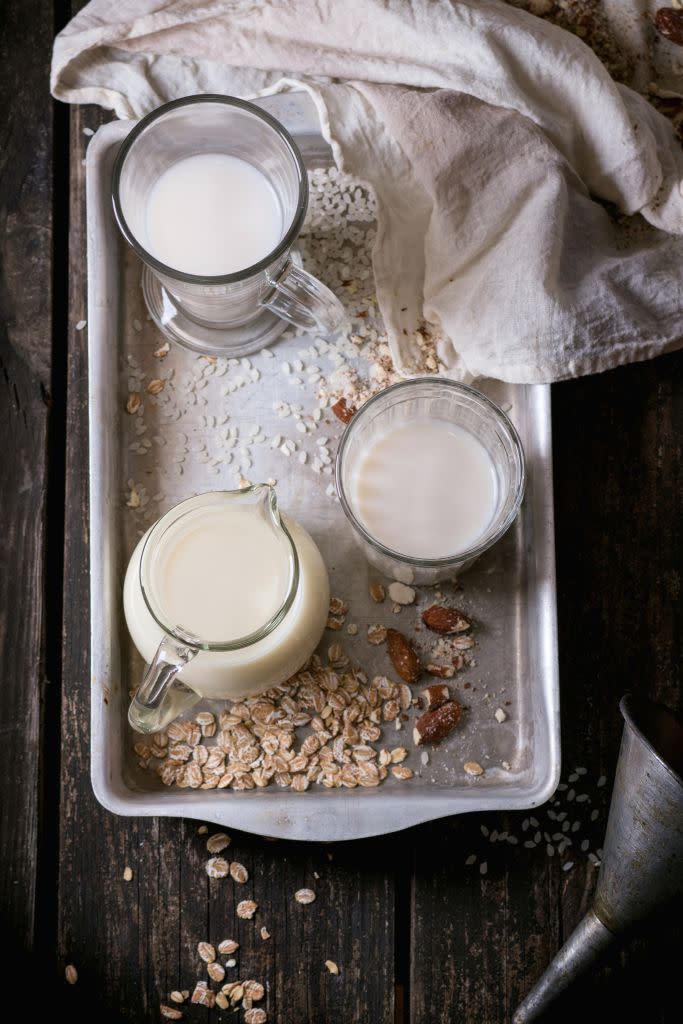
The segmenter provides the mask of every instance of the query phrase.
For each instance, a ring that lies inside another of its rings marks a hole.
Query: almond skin
[[[354,407],[348,405],[345,398],[342,397],[331,406],[331,410],[336,417],[342,422],[346,424],[352,419],[355,414],[356,410]]]
[[[450,692],[447,684],[432,684],[421,693],[427,710],[434,710],[446,703],[450,700]]]
[[[386,642],[390,659],[395,670],[406,683],[414,684],[420,676],[421,669],[418,657],[412,644],[402,633],[393,629],[388,629]]]
[[[458,608],[441,605],[434,605],[423,612],[422,619],[427,628],[440,634],[451,634],[464,632],[471,627],[471,622]]]
[[[438,744],[459,724],[462,714],[462,707],[457,701],[450,701],[433,710],[427,711],[416,721],[413,733],[413,738],[416,745],[428,744]]]
[[[658,32],[667,39],[673,42],[683,46],[683,11],[677,10],[670,7],[662,7],[656,13],[654,19],[655,26]]]

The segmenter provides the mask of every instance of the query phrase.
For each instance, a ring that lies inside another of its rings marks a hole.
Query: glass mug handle
[[[339,299],[319,280],[288,259],[281,271],[276,276],[266,272],[267,281],[273,289],[260,300],[260,304],[296,326],[326,334],[332,333],[338,329],[345,317],[345,311]]]
[[[153,733],[161,730],[183,711],[187,710],[200,700],[201,696],[176,677],[179,671],[197,655],[199,649],[191,644],[181,642],[166,634],[160,643],[153,660],[147,669],[140,685],[131,701],[127,719],[134,730],[145,733]]]

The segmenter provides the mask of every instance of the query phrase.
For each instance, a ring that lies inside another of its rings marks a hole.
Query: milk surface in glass
[[[153,185],[148,196],[146,214],[147,248],[151,255],[167,266],[180,272],[202,276],[220,276],[238,272],[254,265],[269,255],[281,240],[283,233],[282,213],[276,193],[265,175],[250,163],[237,157],[219,153],[205,153],[184,158],[169,166]]]
[[[465,551],[473,546],[491,523],[497,507],[498,487],[495,466],[485,447],[470,431],[444,420],[425,418],[416,418],[392,427],[371,441],[359,461],[352,481],[351,500],[355,514],[368,532],[384,546],[402,554],[418,558],[445,558]]]

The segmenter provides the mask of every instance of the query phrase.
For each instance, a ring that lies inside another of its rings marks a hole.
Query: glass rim
[[[340,440],[335,461],[335,483],[342,508],[350,523],[370,546],[387,558],[416,568],[435,569],[446,569],[454,563],[463,563],[478,557],[490,548],[505,534],[518,514],[524,496],[526,484],[526,464],[524,450],[517,429],[503,410],[482,392],[466,384],[446,378],[422,376],[398,382],[373,395],[356,413],[346,426]],[[409,555],[386,546],[369,532],[356,515],[347,496],[342,479],[342,466],[345,453],[352,435],[360,420],[374,404],[388,395],[410,388],[433,387],[443,387],[457,393],[465,394],[483,406],[503,427],[508,435],[519,465],[519,479],[510,509],[496,529],[482,540],[461,552],[455,552],[445,557],[431,558]]]
[[[138,121],[123,141],[115,159],[112,175],[112,203],[116,222],[126,241],[141,259],[158,273],[185,283],[212,285],[236,283],[246,279],[264,270],[289,250],[300,232],[308,206],[309,192],[307,173],[301,152],[289,131],[273,116],[254,104],[238,98],[220,94],[198,94],[173,100],[159,106]],[[299,181],[299,193],[292,221],[279,243],[266,257],[242,270],[223,275],[201,275],[187,273],[168,266],[151,254],[137,239],[131,230],[124,215],[120,195],[120,185],[124,164],[135,143],[149,126],[172,110],[202,103],[216,103],[241,109],[262,120],[276,132],[289,149],[297,168]]]
[[[298,553],[292,537],[280,514],[275,489],[271,484],[259,483],[242,489],[206,491],[181,500],[174,505],[155,522],[145,539],[140,558],[138,577],[145,605],[156,623],[164,632],[179,641],[201,650],[218,652],[242,649],[251,646],[270,635],[283,620],[290,609],[299,588],[300,568]],[[183,517],[201,506],[202,501],[209,497],[230,495],[236,497],[260,491],[265,487],[268,492],[268,507],[276,528],[282,531],[289,546],[288,556],[290,571],[289,585],[283,602],[273,615],[260,627],[251,633],[228,641],[207,640],[185,631],[180,625],[169,626],[163,619],[163,611],[155,604],[151,591],[151,586],[146,586],[145,577],[150,577],[149,562],[156,545],[161,542],[166,531]]]

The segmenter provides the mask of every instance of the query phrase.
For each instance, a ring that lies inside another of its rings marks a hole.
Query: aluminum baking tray
[[[111,213],[110,186],[113,159],[132,122],[113,122],[99,129],[89,145],[86,163],[87,183],[91,588],[91,777],[97,799],[109,810],[124,815],[193,817],[265,835],[310,840],[342,840],[392,832],[428,820],[464,812],[533,807],[547,800],[556,788],[560,772],[559,703],[549,387],[477,382],[480,387],[508,410],[527,451],[528,483],[522,513],[504,539],[466,574],[457,601],[477,622],[476,664],[453,680],[457,694],[468,706],[467,722],[423,762],[410,741],[410,724],[385,742],[409,746],[413,780],[388,780],[376,789],[326,789],[315,785],[303,794],[275,787],[240,792],[166,788],[157,776],[139,767],[126,717],[129,690],[139,678],[143,666],[128,637],[122,613],[122,582],[127,560],[140,533],[170,505],[196,491],[237,486],[235,465],[215,456],[215,446],[234,426],[249,438],[256,426],[269,437],[276,433],[295,439],[298,454],[289,459],[268,443],[253,446],[251,480],[276,478],[280,503],[314,534],[330,570],[331,590],[351,602],[348,620],[358,624],[358,636],[326,633],[321,647],[341,638],[349,656],[371,672],[388,672],[386,653],[365,640],[367,625],[378,621],[401,628],[415,608],[393,613],[390,602],[374,606],[367,592],[373,575],[355,544],[339,504],[330,491],[331,475],[311,471],[320,432],[328,435],[332,454],[341,425],[328,415],[322,428],[303,436],[272,409],[277,400],[297,401],[305,414],[313,404],[305,372],[297,378],[283,374],[313,342],[301,336],[285,337],[272,348],[274,358],[260,353],[238,368],[209,363],[175,346],[162,364],[152,354],[164,342],[145,313],[140,287],[140,265],[119,236]],[[332,164],[330,150],[321,135],[314,106],[305,94],[285,94],[261,100],[296,136],[309,168]],[[143,417],[125,413],[126,392],[158,376],[170,379],[162,395],[146,399]],[[479,779],[468,778],[462,767],[466,760],[478,760],[487,770]],[[508,720],[497,723],[493,710],[504,704]],[[298,461],[301,449],[309,451],[306,465]],[[472,682],[464,693],[462,679]]]

